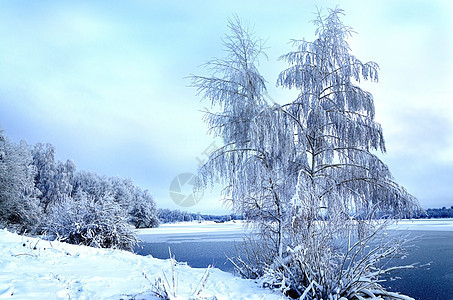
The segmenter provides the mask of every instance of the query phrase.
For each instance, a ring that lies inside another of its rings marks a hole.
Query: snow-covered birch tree
[[[306,153],[304,167],[299,176],[300,183],[310,188],[309,195],[315,195],[310,206],[315,209],[314,215],[318,215],[323,208],[330,217],[340,215],[338,209],[347,214],[354,213],[363,217],[370,213],[383,213],[398,215],[406,213],[408,209],[416,209],[417,203],[414,198],[394,182],[392,176],[387,167],[372,151],[386,151],[381,125],[374,121],[375,113],[374,102],[371,94],[361,89],[358,84],[363,80],[378,81],[378,65],[372,61],[364,63],[351,54],[347,39],[353,33],[352,29],[344,25],[340,20],[341,10],[332,10],[325,19],[320,14],[315,21],[317,38],[314,42],[294,41],[297,50],[280,57],[291,66],[279,75],[278,86],[297,89],[299,93],[297,99],[282,108],[294,121],[298,137],[296,141]]]
[[[286,291],[294,291],[298,297],[333,299],[344,297],[350,299],[382,296],[387,294],[377,282],[378,275],[387,272],[376,268],[380,259],[392,257],[400,251],[400,244],[376,239],[385,227],[382,222],[375,221],[380,217],[397,218],[420,210],[415,198],[395,182],[388,168],[376,155],[377,151],[385,152],[385,144],[381,125],[375,121],[374,99],[370,93],[361,89],[360,84],[362,80],[378,81],[378,65],[373,62],[363,62],[351,54],[347,39],[353,35],[352,29],[341,22],[342,9],[329,10],[328,16],[323,17],[320,12],[314,21],[317,38],[312,42],[302,40],[293,42],[296,50],[280,57],[290,66],[280,74],[276,83],[280,86],[298,90],[299,94],[295,100],[281,107],[282,111],[293,121],[295,147],[301,152],[299,156],[301,169],[298,175],[297,193],[293,198],[291,215],[292,219],[291,230],[288,235],[288,252],[285,258],[266,270],[269,283]],[[400,297],[396,295],[386,295],[391,299]],[[370,247],[371,240],[375,245]]]
[[[200,170],[200,186],[205,186],[219,177],[226,186],[224,191],[226,200],[231,202],[233,208],[236,212],[245,214],[247,220],[259,223],[258,229],[273,254],[268,256],[283,256],[284,229],[287,216],[288,202],[295,191],[298,170],[290,122],[284,113],[267,104],[264,98],[266,91],[265,81],[257,69],[258,59],[264,55],[262,41],[247,28],[242,27],[239,18],[228,21],[231,35],[227,35],[223,42],[227,54],[225,58],[211,60],[205,66],[211,72],[211,76],[192,76],[193,84],[204,99],[208,99],[213,106],[220,106],[220,112],[206,111],[205,118],[210,127],[210,132],[223,138],[224,146],[212,153],[209,160]]]
[[[354,31],[340,21],[343,10],[334,9],[325,18],[320,12],[314,21],[317,37],[314,42],[294,41],[296,50],[280,57],[290,65],[278,77],[277,86],[299,90],[296,99],[284,105],[268,105],[264,99],[266,91],[265,80],[257,71],[258,58],[262,52],[262,43],[236,20],[228,23],[232,33],[224,41],[228,56],[222,59],[216,59],[205,64],[212,76],[193,76],[193,83],[203,98],[220,107],[220,112],[206,112],[205,118],[214,134],[223,138],[224,146],[212,153],[208,161],[200,170],[200,187],[204,187],[219,176],[225,185],[225,195],[237,212],[245,214],[247,220],[257,225],[261,236],[256,243],[260,249],[252,250],[251,266],[241,260],[247,271],[243,275],[251,277],[261,277],[266,286],[281,289],[285,294],[306,299],[362,299],[385,296],[385,299],[399,299],[400,295],[386,292],[378,283],[379,275],[388,271],[376,267],[380,260],[397,255],[401,244],[378,239],[386,223],[376,220],[381,217],[398,218],[419,209],[418,201],[395,182],[388,168],[375,153],[386,151],[381,125],[375,121],[374,101],[371,94],[360,87],[361,80],[378,81],[378,65],[373,62],[363,62],[351,54],[347,40]]]

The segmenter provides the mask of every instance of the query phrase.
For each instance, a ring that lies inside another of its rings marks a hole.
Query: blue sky
[[[269,95],[279,102],[290,102],[293,94],[275,87],[276,76],[286,66],[276,58],[290,50],[289,39],[314,39],[314,26],[310,23],[317,8],[336,7],[337,1],[80,1],[0,1],[0,126],[13,141],[24,139],[29,143],[49,142],[56,146],[58,160],[72,159],[80,169],[90,170],[109,176],[131,177],[137,185],[150,190],[160,207],[179,208],[169,197],[169,185],[174,177],[183,172],[195,172],[202,153],[214,140],[206,134],[207,128],[199,111],[210,104],[201,102],[186,77],[192,74],[206,74],[200,65],[208,59],[224,55],[220,39],[227,33],[227,19],[235,14],[254,27],[256,34],[266,40],[268,60],[261,60],[260,70],[268,81]],[[345,13],[344,22],[359,32],[350,39],[351,50],[359,59],[376,61],[381,67],[379,84],[363,84],[375,97],[376,118],[383,126],[388,153],[381,157],[389,166],[397,180],[416,196],[424,207],[452,206],[453,201],[453,7],[450,1],[340,1]],[[218,200],[218,191],[206,194],[198,204],[188,210],[210,213],[228,212]]]

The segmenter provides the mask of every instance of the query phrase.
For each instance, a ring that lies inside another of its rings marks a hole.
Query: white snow
[[[396,224],[390,226],[389,229],[398,230],[405,230],[428,231],[453,231],[453,218],[446,218],[444,219],[413,219],[401,220]]]
[[[24,237],[4,230],[0,230],[0,298],[23,299],[132,299],[156,299],[151,292],[151,288],[157,275],[162,276],[164,271],[171,279],[171,265],[169,260],[161,260],[148,256],[144,257],[124,251],[104,249],[98,249],[82,246],[70,245],[65,243],[45,241],[37,238]],[[210,270],[210,274],[205,287],[199,295],[203,298],[209,298],[214,296],[218,299],[281,299],[282,296],[267,289],[262,289],[254,281],[239,278],[215,268]],[[178,280],[178,299],[188,299],[193,290],[195,290],[206,269],[192,268],[184,264],[178,264],[175,269]]]

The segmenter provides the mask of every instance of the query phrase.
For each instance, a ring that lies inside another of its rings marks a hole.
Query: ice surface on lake
[[[217,223],[210,221],[206,221],[201,223],[193,222],[183,222],[172,224],[162,224],[159,228],[139,229],[139,238],[144,242],[152,243],[167,242],[197,241],[210,240],[208,241],[220,240],[225,241],[234,240],[241,241],[244,233],[248,232],[243,227],[244,223],[239,221],[233,222]],[[389,227],[390,230],[413,230],[436,231],[453,231],[453,219],[422,219],[402,220]]]
[[[162,224],[159,228],[139,229],[139,239],[144,242],[151,243],[159,243],[163,242],[174,243],[192,241],[201,241],[205,240],[214,241],[242,241],[243,235],[248,231],[244,229],[244,223],[236,221],[234,222],[217,223],[210,221],[206,221],[201,223],[195,222],[184,222],[172,224]]]
[[[382,283],[387,287],[412,296],[417,299],[450,299],[447,295],[453,295],[453,264],[451,260],[452,249],[453,219],[416,219],[412,220],[402,220],[389,228],[392,234],[409,234],[410,238],[415,238],[414,242],[415,246],[408,249],[411,253],[403,260],[396,265],[417,263],[420,267],[403,271],[397,275],[404,279]],[[150,250],[146,254],[152,254],[162,258],[168,258],[168,247],[172,248],[172,253],[178,260],[187,261],[190,266],[203,267],[212,264],[226,271],[233,272],[233,266],[225,262],[227,253],[231,258],[236,254],[234,243],[242,240],[243,229],[241,223],[225,223],[217,224],[213,222],[204,222],[199,224],[193,223],[163,224],[160,228],[146,229],[140,230],[139,237],[143,240],[148,240],[150,244],[143,250]],[[225,239],[219,242],[219,237],[226,233]]]
[[[402,230],[407,230],[430,231],[453,231],[453,219],[449,218],[444,219],[423,219],[401,220],[396,224],[389,227],[389,229]]]

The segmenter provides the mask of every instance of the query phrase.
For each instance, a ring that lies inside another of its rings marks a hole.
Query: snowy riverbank
[[[171,274],[169,260],[156,259],[150,256],[142,256],[123,251],[92,248],[61,243],[44,241],[37,238],[24,237],[0,229],[0,298],[25,299],[130,299],[156,299],[150,291],[157,275],[162,276],[164,271],[169,278]],[[139,237],[143,240],[153,241],[171,238],[175,239],[175,235],[185,239],[200,239],[195,234],[235,239],[241,236],[243,230],[241,222],[230,222],[219,224],[211,222],[189,223],[165,224],[158,228],[139,230]],[[281,299],[281,295],[273,294],[270,290],[262,289],[253,281],[239,278],[218,269],[211,269],[207,283],[200,295],[204,300],[215,296],[219,299]],[[184,264],[178,264],[176,268],[179,299],[187,299],[198,284],[206,269],[191,268]],[[422,219],[420,220],[403,220],[389,229],[405,230],[453,231],[453,219]]]
[[[151,292],[151,288],[156,276],[165,272],[170,279],[171,273],[169,260],[161,260],[148,256],[144,257],[123,251],[99,249],[56,242],[49,242],[35,238],[23,237],[0,229],[0,298],[23,299],[133,299],[156,299]],[[205,287],[199,295],[204,299],[209,299],[214,296],[218,299],[281,299],[280,295],[274,294],[269,290],[259,288],[255,282],[239,278],[217,269],[211,269],[210,274]],[[196,288],[206,269],[191,268],[183,264],[177,264],[176,271],[178,282],[178,291],[179,299],[188,299],[190,295]]]

